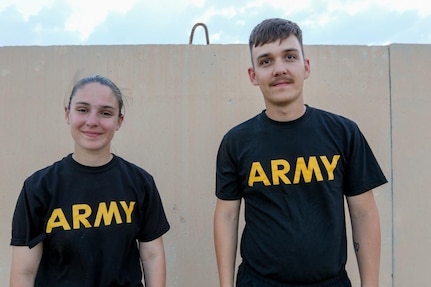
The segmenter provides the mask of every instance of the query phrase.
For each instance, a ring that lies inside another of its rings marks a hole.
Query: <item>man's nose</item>
[[[279,60],[274,63],[274,70],[273,72],[275,76],[276,76],[288,73],[287,72],[287,68],[284,62],[280,60]]]

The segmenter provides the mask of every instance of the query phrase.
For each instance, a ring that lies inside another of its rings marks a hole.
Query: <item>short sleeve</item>
[[[387,182],[387,180],[384,175],[371,149],[364,136],[355,123],[350,141],[349,156],[347,160],[346,169],[345,194],[348,196],[354,196],[366,192],[379,186]]]
[[[44,206],[40,199],[33,195],[35,193],[30,192],[27,187],[27,182],[25,182],[17,201],[12,221],[12,236],[10,244],[14,246],[28,246],[32,248],[40,242],[44,240],[45,236],[44,229]]]
[[[241,188],[241,181],[238,170],[238,166],[234,159],[236,158],[233,154],[233,149],[229,142],[228,138],[225,136],[220,144],[217,156],[216,165],[216,195],[219,199],[228,200],[236,200],[241,199],[242,195]]]
[[[151,176],[151,179],[147,186],[145,191],[146,193],[145,200],[143,208],[143,218],[141,230],[137,239],[142,242],[146,242],[151,241],[161,236],[169,230],[170,228],[164,209],[161,198],[154,181]]]

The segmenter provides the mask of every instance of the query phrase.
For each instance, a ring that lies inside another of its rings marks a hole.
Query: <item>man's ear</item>
[[[304,61],[304,67],[305,71],[304,75],[304,79],[308,79],[310,75],[311,71],[311,69],[310,62],[308,58],[305,58]]]
[[[259,85],[259,84],[256,78],[256,74],[254,68],[249,66],[248,71],[249,78],[252,84],[256,86]]]

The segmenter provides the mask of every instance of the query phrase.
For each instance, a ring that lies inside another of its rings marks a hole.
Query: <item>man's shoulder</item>
[[[240,123],[234,126],[226,133],[225,137],[240,136],[244,134],[254,130],[254,128],[259,121],[260,114],[259,114]]]
[[[350,126],[356,126],[356,123],[351,119],[343,115],[333,112],[313,107],[308,107],[311,111],[312,112],[312,116],[316,118],[320,121],[325,121],[330,122],[334,124],[338,123],[338,124]]]

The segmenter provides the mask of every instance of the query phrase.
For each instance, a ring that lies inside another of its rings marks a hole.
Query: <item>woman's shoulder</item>
[[[116,155],[114,155],[114,159],[119,162],[118,163],[118,167],[122,170],[132,174],[139,174],[143,176],[148,178],[152,178],[152,176],[148,171],[138,164],[130,161],[120,156]]]
[[[71,155],[69,155],[57,161],[34,172],[29,176],[27,177],[26,181],[33,181],[52,176],[60,170],[67,167],[70,163],[69,163]]]

